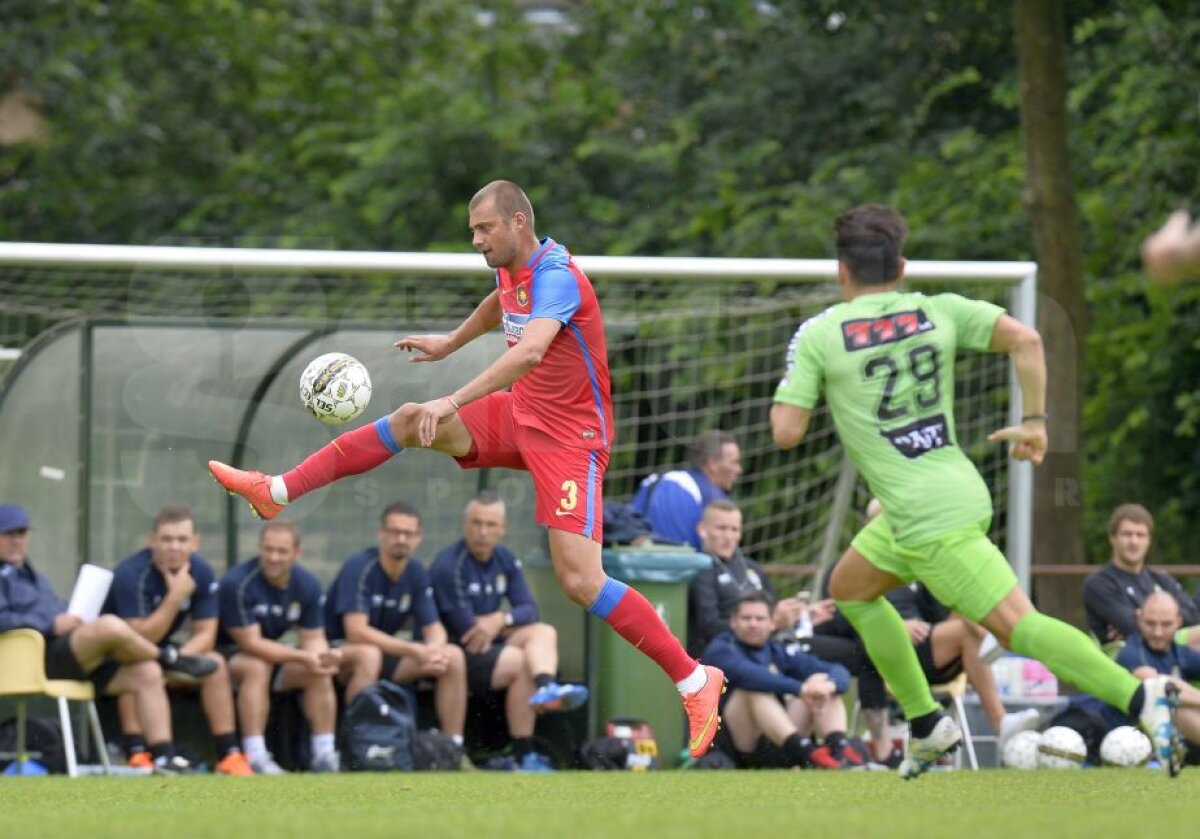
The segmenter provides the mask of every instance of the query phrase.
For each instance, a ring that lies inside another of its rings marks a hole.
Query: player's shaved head
[[[530,231],[535,230],[535,218],[531,203],[522,189],[513,182],[505,180],[495,180],[482,187],[472,198],[468,208],[472,211],[489,199],[493,200],[495,208],[505,219],[510,218],[518,212],[523,214],[527,220],[527,226]]]

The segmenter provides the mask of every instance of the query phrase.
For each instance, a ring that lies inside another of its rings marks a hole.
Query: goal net
[[[790,453],[775,450],[767,421],[773,393],[784,368],[787,343],[800,322],[839,299],[831,260],[732,260],[578,257],[597,289],[605,313],[618,434],[605,484],[606,499],[628,498],[647,474],[683,464],[688,443],[701,431],[719,428],[733,433],[742,448],[744,473],[732,495],[745,511],[744,551],[761,562],[813,566],[841,551],[862,522],[868,494],[843,457],[824,406],[817,410],[804,443]],[[8,392],[27,374],[47,336],[84,317],[99,323],[150,323],[163,330],[175,322],[201,332],[226,329],[247,336],[252,327],[275,324],[306,330],[308,335],[367,331],[386,353],[368,365],[377,380],[375,400],[365,417],[378,417],[395,402],[431,398],[451,380],[441,376],[379,386],[399,368],[437,368],[389,362],[390,342],[411,329],[446,328],[462,319],[487,292],[490,280],[478,257],[470,254],[379,254],[223,249],[0,245],[0,376],[8,369],[0,393],[0,428],[18,420]],[[1028,492],[1001,448],[985,442],[987,433],[1007,423],[1012,412],[1010,365],[1004,355],[964,354],[957,369],[956,412],[960,444],[985,475],[996,507],[992,534],[1022,572],[1020,528],[1027,525]],[[82,411],[116,386],[123,408],[85,420],[93,438],[81,455],[79,504],[90,508],[91,531],[121,506],[123,493],[161,499],[168,489],[134,484],[155,481],[154,470],[132,468],[155,429],[119,421],[130,400],[148,399],[133,368],[92,399],[84,397]],[[932,293],[949,290],[998,302],[1022,320],[1032,320],[1033,266],[1026,263],[908,263],[909,288]],[[298,340],[290,360],[284,347],[271,375],[284,371],[277,388],[245,386],[234,400],[296,401],[289,372],[329,345]],[[452,537],[465,498],[426,496],[442,539]],[[197,375],[195,390],[210,390],[222,376],[263,376],[252,368],[194,369],[210,363],[199,349],[185,376]],[[1,476],[15,498],[40,486],[35,463]],[[80,557],[121,555],[121,545],[80,534]],[[148,365],[170,354],[143,349],[142,354],[111,355],[107,364]],[[464,381],[487,361],[482,356],[471,370],[454,373]],[[510,513],[510,537],[531,538],[516,525]]]

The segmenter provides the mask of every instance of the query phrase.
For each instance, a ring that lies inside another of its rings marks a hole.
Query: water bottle
[[[796,623],[794,629],[794,634],[797,639],[807,639],[812,637],[813,633],[813,626],[807,609],[806,607],[801,616]]]

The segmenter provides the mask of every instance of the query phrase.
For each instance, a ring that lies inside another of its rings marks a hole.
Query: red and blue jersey
[[[514,416],[519,425],[535,427],[564,445],[584,449],[608,449],[614,436],[610,378],[602,314],[592,284],[571,258],[566,248],[547,237],[529,261],[514,277],[504,268],[497,269],[496,278],[505,336],[510,347],[519,342],[530,319],[551,318],[563,324],[538,366],[512,385]]]

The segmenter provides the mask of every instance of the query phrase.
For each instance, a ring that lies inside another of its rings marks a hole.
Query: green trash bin
[[[646,720],[654,730],[662,767],[674,767],[685,744],[685,719],[678,693],[672,683],[654,662],[638,651],[599,619],[589,614],[587,622],[587,682],[590,692],[588,727],[594,736],[602,735],[604,724],[611,719],[620,717]],[[603,566],[608,575],[637,589],[651,602],[675,635],[683,642],[686,638],[688,615],[688,584],[697,573],[711,565],[710,557],[688,548],[654,546],[604,549]]]

